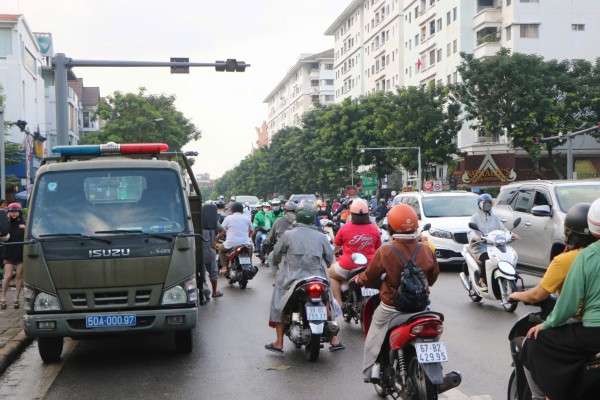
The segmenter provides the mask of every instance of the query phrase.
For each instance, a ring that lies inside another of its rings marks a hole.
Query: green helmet
[[[311,225],[315,223],[317,213],[317,209],[316,204],[312,201],[302,200],[299,204],[296,209],[296,222]]]
[[[232,205],[231,209],[233,213],[239,212],[240,213],[244,212],[243,211],[243,204],[240,202],[236,202]]]

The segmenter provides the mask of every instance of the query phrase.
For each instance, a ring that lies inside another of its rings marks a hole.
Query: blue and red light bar
[[[163,152],[168,150],[168,145],[163,143],[141,143],[119,144],[111,142],[103,145],[86,145],[64,146],[56,146],[52,148],[52,152],[56,153],[62,156],[88,156],[108,154],[120,154],[124,155],[129,154],[154,154]]]

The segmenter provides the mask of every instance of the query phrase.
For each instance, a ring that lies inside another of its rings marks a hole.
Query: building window
[[[537,3],[540,1],[538,0],[520,0],[521,3]]]
[[[442,49],[438,49],[437,52],[437,62],[440,62],[442,59]]]
[[[453,53],[456,53],[457,51],[457,39],[455,39],[452,44],[453,46]]]
[[[5,57],[12,54],[12,32],[11,28],[0,28],[0,57]]]
[[[451,45],[449,42],[447,45],[447,57],[450,57],[452,53],[451,52]]]
[[[25,66],[29,69],[32,74],[36,74],[36,69],[37,71],[36,64],[36,60],[32,53],[27,49],[25,49],[24,58],[24,62]]]
[[[319,85],[319,80],[311,80],[311,86],[314,87],[318,87]]]
[[[506,0],[506,6],[510,6],[511,4],[511,0]]]
[[[450,25],[451,21],[451,12],[447,12],[446,18],[447,20],[447,25]]]
[[[334,80],[332,79],[326,79],[325,81],[325,85],[333,86],[334,84]]]
[[[333,64],[325,64],[325,65],[324,69],[327,70],[333,70]]]
[[[506,28],[506,40],[509,41],[512,39],[512,26],[510,26]]]
[[[430,35],[434,35],[436,31],[436,25],[435,20],[431,20],[433,21],[430,21]]]
[[[431,50],[429,54],[429,65],[431,65],[435,64],[436,60],[436,52],[435,50]]]
[[[585,24],[572,24],[572,30],[575,31],[584,31],[585,29]]]
[[[456,21],[457,17],[457,7],[454,7],[453,10],[453,21]]]
[[[442,20],[440,17],[437,21],[437,30],[438,32],[442,30]]]
[[[522,24],[524,25],[520,25],[520,37],[523,38],[539,38],[539,25],[535,24]]]
[[[457,83],[457,72],[454,72],[453,75],[453,82],[456,83]]]

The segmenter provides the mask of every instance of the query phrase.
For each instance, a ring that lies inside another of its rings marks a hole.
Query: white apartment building
[[[334,85],[333,48],[320,53],[312,54],[302,54],[296,63],[262,102],[268,104],[268,116],[267,123],[270,136],[283,128],[291,126],[299,126],[303,114],[308,111],[317,103],[326,104],[334,102]]]
[[[337,103],[346,98],[354,98],[381,90],[393,90],[397,86],[403,86],[403,64],[401,43],[403,42],[402,0],[354,0],[350,4],[326,31],[325,35],[334,36],[335,99]]]

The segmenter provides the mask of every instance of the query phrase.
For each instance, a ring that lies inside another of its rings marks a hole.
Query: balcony
[[[482,59],[487,57],[491,57],[497,54],[497,53],[501,48],[501,44],[498,37],[496,41],[484,42],[478,45],[474,50],[473,54],[475,59]]]
[[[499,8],[486,8],[474,16],[474,21],[473,25],[475,31],[479,30],[485,27],[500,27],[502,23],[502,10]]]

